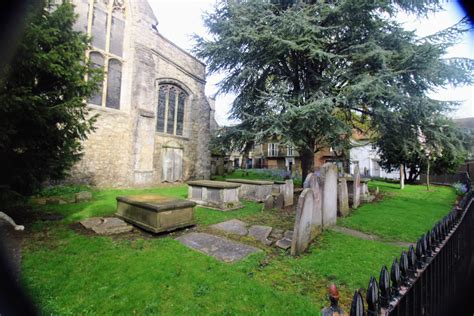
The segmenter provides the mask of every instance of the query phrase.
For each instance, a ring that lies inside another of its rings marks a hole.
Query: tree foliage
[[[2,182],[10,185],[21,192],[28,193],[32,192],[46,179],[61,179],[71,166],[80,158],[81,142],[93,129],[94,117],[89,117],[84,101],[96,89],[97,83],[101,78],[101,73],[87,65],[84,52],[88,48],[89,40],[85,34],[72,30],[76,18],[72,4],[67,2],[54,7],[48,2],[43,2],[40,8],[30,7],[25,28],[12,61],[0,70],[0,169]]]
[[[226,75],[220,84],[220,93],[237,93],[231,112],[232,118],[239,120],[255,134],[262,138],[281,135],[298,150],[302,158],[303,177],[312,166],[314,153],[320,146],[326,146],[347,148],[349,136],[361,120],[374,131],[382,129],[387,121],[395,120],[400,112],[411,114],[413,104],[419,104],[421,111],[438,106],[445,108],[450,104],[433,101],[427,97],[426,93],[447,84],[472,83],[473,61],[465,59],[443,59],[446,49],[455,42],[459,35],[469,28],[466,20],[453,27],[428,38],[417,38],[414,33],[405,30],[393,19],[399,9],[421,14],[441,8],[438,1],[390,1],[386,0],[364,1],[343,0],[337,1],[268,1],[250,0],[245,1],[219,1],[214,12],[205,15],[205,22],[210,34],[210,39],[196,37],[197,43],[195,51],[199,57],[206,59],[210,72],[222,72]]]

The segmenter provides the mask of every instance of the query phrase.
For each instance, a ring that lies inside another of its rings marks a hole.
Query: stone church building
[[[213,118],[210,102],[205,95],[205,65],[161,35],[157,29],[158,22],[146,0],[74,0],[78,17],[76,28],[92,36],[92,49],[86,53],[94,66],[105,69],[104,80],[98,92],[87,101],[91,115],[99,114],[95,130],[84,143],[84,156],[71,172],[71,180],[103,187],[147,186],[165,182],[172,182],[190,179],[207,179],[210,175],[210,125]]]

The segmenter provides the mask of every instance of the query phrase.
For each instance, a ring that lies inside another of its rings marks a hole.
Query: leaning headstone
[[[281,193],[274,196],[274,205],[273,207],[278,210],[282,209],[284,206],[284,195],[285,194]]]
[[[337,165],[330,163],[325,163],[321,169],[321,176],[323,185],[322,192],[322,221],[324,227],[335,225],[337,220],[337,190],[338,186],[337,175]]]
[[[289,179],[290,180],[285,180],[284,193],[283,191],[284,197],[284,204],[285,208],[287,206],[293,205],[294,193],[294,185],[293,180]]]
[[[314,197],[314,201],[312,213],[312,229],[313,235],[320,231],[322,226],[322,205],[321,192],[319,184],[319,179],[315,173],[310,173],[306,178],[303,187],[306,188],[310,188],[313,192]]]
[[[375,190],[375,194],[378,195],[379,193],[379,187],[377,186]]]
[[[299,197],[297,205],[295,222],[291,247],[291,255],[295,256],[300,254],[304,252],[308,247],[311,240],[312,216],[314,204],[314,195],[311,189],[308,188],[303,190],[303,191]]]
[[[272,210],[274,207],[274,197],[273,195],[269,195],[264,199],[263,206],[263,210],[266,211]]]
[[[358,165],[356,165],[354,170],[353,185],[353,203],[352,208],[356,209],[360,204],[361,185],[360,184],[360,170]]]
[[[348,215],[350,210],[349,205],[349,197],[348,193],[347,182],[345,178],[341,178],[339,179],[338,196],[338,204],[339,208],[338,209],[341,216],[346,216]]]

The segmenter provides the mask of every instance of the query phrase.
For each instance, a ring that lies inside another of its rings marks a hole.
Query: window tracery
[[[123,59],[123,50],[125,27],[125,17],[126,11],[125,0],[79,0],[81,3],[78,10],[79,17],[75,27],[76,30],[85,31],[86,29],[88,35],[92,37],[92,48],[88,55],[93,67],[100,67],[104,69],[104,79],[97,91],[94,95],[89,98],[88,102],[97,105],[116,109],[120,109],[120,101]]]
[[[186,104],[187,94],[180,88],[171,84],[164,84],[159,86],[158,93],[157,116],[156,131],[162,133],[180,136],[183,136],[184,124],[185,102]]]

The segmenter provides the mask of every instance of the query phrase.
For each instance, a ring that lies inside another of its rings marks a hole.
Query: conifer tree
[[[102,74],[92,69],[85,60],[85,52],[90,42],[85,34],[72,30],[76,17],[73,6],[68,1],[55,7],[48,1],[43,1],[39,9],[36,5],[30,7],[22,37],[18,41],[17,50],[11,61],[0,69],[0,166],[1,182],[23,193],[30,193],[37,189],[45,179],[61,179],[80,157],[81,151],[81,142],[93,128],[94,118],[89,115],[84,101],[96,88]]]
[[[429,109],[434,104],[447,108],[448,104],[431,101],[425,94],[432,89],[449,84],[472,83],[472,61],[465,59],[443,59],[442,57],[457,36],[468,29],[467,20],[430,38],[418,39],[413,32],[406,31],[395,20],[396,13],[401,10],[422,14],[440,9],[439,1],[390,1],[386,0],[366,1],[341,0],[337,1],[275,1],[250,0],[246,1],[220,1],[213,12],[204,17],[211,39],[196,37],[195,53],[207,61],[210,73],[221,72],[227,76],[220,82],[220,93],[234,92],[237,96],[231,108],[231,117],[250,127],[257,140],[265,140],[280,134],[300,153],[304,178],[313,165],[315,151],[322,147],[347,148],[352,132],[362,120],[373,133],[382,128],[389,118],[404,109],[410,114],[411,103],[417,103]]]

